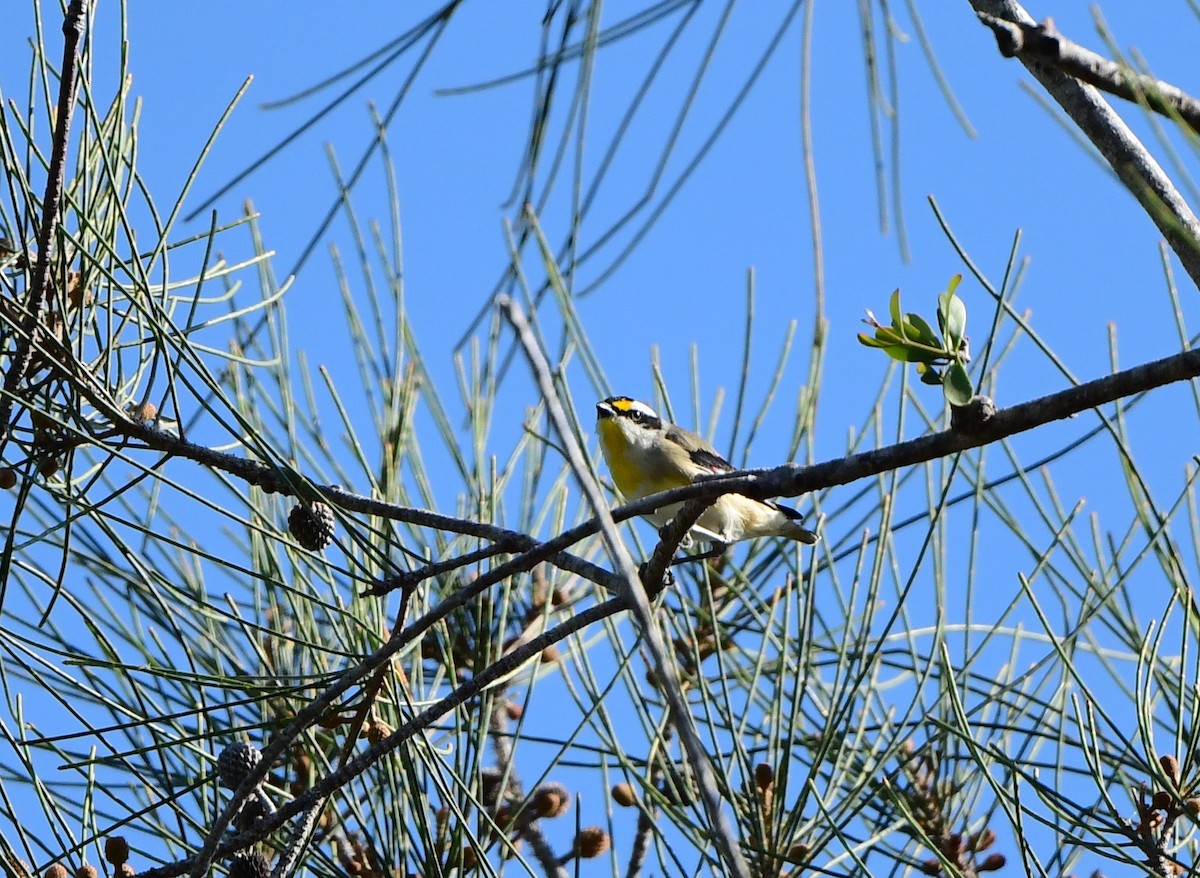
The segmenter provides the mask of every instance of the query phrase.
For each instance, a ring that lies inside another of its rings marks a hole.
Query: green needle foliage
[[[762,13],[763,53],[701,138],[681,138],[727,24],[689,43],[701,3],[647,3],[610,23],[597,4],[552,2],[530,19],[542,45],[534,66],[505,78],[531,83],[535,95],[497,289],[522,306],[549,372],[541,386],[490,294],[452,350],[421,338],[406,281],[389,113],[370,116],[371,146],[348,173],[329,151],[338,201],[322,229],[340,298],[321,301],[325,350],[297,350],[288,321],[289,291],[255,209],[197,232],[179,228],[209,138],[179,192],[163,193],[143,175],[139,116],[122,39],[81,43],[72,137],[55,139],[57,88],[73,77],[53,56],[60,9],[34,4],[28,79],[1,83],[0,156],[7,186],[0,204],[0,360],[9,415],[0,455],[0,858],[7,876],[186,874],[357,876],[796,875],[1185,874],[1200,863],[1200,619],[1194,599],[1200,529],[1194,464],[1165,478],[1154,460],[1165,434],[1154,396],[1167,393],[1173,429],[1195,431],[1200,395],[1166,387],[1088,409],[1059,432],[1010,435],[907,466],[867,468],[860,453],[956,431],[919,384],[940,385],[951,409],[992,394],[1020,352],[1033,349],[1066,385],[1078,385],[1045,330],[1012,306],[1023,275],[1016,240],[1000,280],[973,263],[939,212],[975,293],[996,305],[972,381],[961,274],[950,279],[931,320],[903,310],[898,290],[860,343],[917,367],[920,384],[890,363],[839,410],[825,402],[826,358],[854,333],[814,306],[807,346],[799,323],[763,329],[754,273],[746,285],[732,407],[702,391],[706,352],[693,349],[689,389],[669,387],[656,352],[647,356],[646,383],[670,419],[704,426],[733,462],[760,462],[771,431],[786,438],[788,458],[808,464],[858,417],[841,455],[850,466],[798,500],[823,537],[813,548],[764,539],[674,566],[671,585],[646,584],[666,656],[653,656],[627,599],[633,587],[579,488],[597,479],[616,508],[592,439],[591,405],[612,393],[598,339],[606,316],[591,293],[637,249],[722,132],[787,34],[801,33],[807,87],[813,3]],[[896,8],[859,4],[881,220],[890,218],[884,142],[895,122]],[[601,149],[584,149],[597,61],[607,47],[673,27]],[[659,151],[619,209],[598,197],[665,62],[686,63],[677,119],[654,125]],[[412,78],[467,3],[445,2],[389,45],[295,100],[415,57]],[[1090,515],[1059,486],[1078,450],[1125,500]],[[661,536],[624,514],[616,534],[636,566],[650,558]],[[388,219],[360,216],[358,183],[367,167],[387,192]],[[39,241],[53,156],[67,157],[60,207]],[[1164,289],[1183,351],[1193,347],[1170,266]],[[908,15],[922,51],[932,51],[914,3]],[[688,758],[687,740],[708,754],[707,774]],[[101,61],[118,69],[114,87],[93,72]]]

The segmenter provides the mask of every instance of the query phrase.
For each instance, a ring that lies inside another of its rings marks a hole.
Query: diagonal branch
[[[215,859],[226,857],[267,837],[298,815],[309,812],[314,804],[337,791],[441,718],[516,670],[550,646],[583,629],[628,607],[624,598],[616,597],[582,611],[518,647],[419,713],[389,736],[327,775],[318,783],[255,824],[252,828],[232,837],[224,837],[230,814],[223,813],[215,820],[198,854],[137,873],[133,878],[173,878],[188,873],[194,878],[200,878]],[[312,722],[331,701],[323,694],[320,710],[316,702],[300,711],[289,725],[262,753],[262,759],[232,794],[232,802],[244,797],[248,790],[262,782],[276,760],[290,744],[291,732]],[[394,639],[355,670],[356,679],[390,659],[395,652],[398,639]]]
[[[646,515],[659,508],[695,498],[714,498],[726,493],[741,493],[757,497],[793,496],[848,483],[907,466],[928,462],[957,452],[986,445],[1127,397],[1178,381],[1200,378],[1200,349],[1194,349],[1147,363],[992,413],[967,428],[955,428],[851,456],[838,458],[808,466],[789,464],[764,469],[740,471],[705,478],[696,483],[649,496],[613,511],[618,521],[634,515]]]
[[[1018,58],[1098,150],[1166,239],[1195,285],[1200,289],[1200,221],[1155,159],[1114,110],[1095,90],[1068,73],[1040,60],[1019,54]],[[1017,0],[970,0],[973,10],[1023,26],[1035,23]]]
[[[733,831],[722,809],[723,804],[709,756],[696,729],[674,665],[667,658],[666,646],[653,614],[645,588],[622,539],[600,486],[588,468],[583,450],[570,427],[554,386],[552,370],[518,303],[506,296],[499,296],[496,303],[515,330],[528,359],[549,415],[566,451],[569,463],[597,519],[606,546],[624,581],[622,595],[638,622],[668,703],[672,720],[693,771],[712,833],[712,842],[732,875],[747,878],[750,873]],[[660,582],[666,568],[665,559],[673,555],[686,531],[703,512],[708,503],[692,503],[687,509],[693,521],[677,523],[670,537],[664,537],[654,558]]]
[[[78,68],[78,46],[83,34],[88,7],[86,0],[72,0],[63,23],[64,40],[63,57],[51,157],[47,175],[38,240],[38,252],[30,289],[24,306],[25,314],[21,335],[3,383],[4,394],[0,399],[0,448],[5,445],[11,428],[10,421],[16,391],[25,380],[33,352],[37,345],[43,308],[51,285],[52,261],[65,175],[66,154],[79,81]]]
[[[765,497],[795,495],[845,483],[984,445],[1171,382],[1200,377],[1200,349],[1187,351],[1111,375],[993,413],[984,405],[985,415],[964,428],[953,429],[879,449],[810,466],[787,465],[765,470],[739,472],[709,479],[621,506],[607,518],[607,508],[598,509],[608,524],[678,502],[696,499],[712,499],[730,491]],[[144,878],[170,878],[192,869],[202,872],[214,855],[231,853],[259,839],[363,771],[420,730],[517,667],[540,650],[599,619],[631,607],[624,596],[585,611],[518,648],[418,716],[379,745],[353,760],[255,827],[253,831],[221,844],[219,840],[230,815],[224,814],[214,823],[203,851],[197,857],[143,872]],[[242,783],[251,787],[260,782],[282,750],[342,692],[381,665],[428,626],[419,619],[363,663],[347,671],[341,679],[297,715],[264,752],[262,762]],[[601,526],[594,520],[565,533],[550,543],[573,542],[597,532]],[[547,550],[547,542],[513,561]],[[441,605],[426,616],[439,617],[447,609]]]
[[[1143,104],[1155,112],[1173,119],[1183,119],[1195,132],[1200,132],[1200,101],[1176,86],[1148,75],[1138,73],[1074,42],[1057,30],[1052,19],[1047,18],[1038,24],[1012,22],[980,11],[979,19],[994,32],[1001,55],[1052,66],[1101,90],[1132,102]]]

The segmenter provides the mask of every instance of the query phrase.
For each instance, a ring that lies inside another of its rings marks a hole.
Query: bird
[[[597,428],[602,452],[617,488],[628,502],[659,492],[693,483],[699,476],[732,472],[735,468],[701,437],[663,419],[647,404],[627,396],[612,396],[596,404]],[[691,529],[690,534],[719,548],[741,540],[769,536],[783,537],[805,544],[815,544],[819,539],[817,534],[801,525],[802,513],[772,500],[761,500],[734,493],[720,495],[705,511]],[[675,503],[660,508],[646,517],[660,528],[671,520],[683,504]]]

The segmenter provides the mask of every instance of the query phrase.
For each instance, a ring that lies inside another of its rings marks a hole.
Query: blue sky
[[[1027,78],[1017,63],[1002,59],[965,4],[926,13],[925,26],[949,81],[980,136],[968,139],[939,95],[908,20],[897,21],[908,41],[896,45],[900,83],[902,202],[912,261],[900,261],[895,234],[880,233],[858,17],[848,6],[815,12],[812,111],[831,331],[825,403],[855,406],[857,377],[883,364],[852,340],[865,307],[881,313],[891,289],[901,286],[908,308],[924,310],[949,276],[962,270],[925,203],[932,194],[971,255],[998,281],[1016,229],[1032,265],[1019,300],[1081,378],[1107,369],[1106,325],[1121,326],[1121,354],[1131,362],[1154,353],[1170,323],[1161,287],[1155,232],[1107,172],[1096,166],[1019,86]],[[668,376],[681,383],[688,374],[688,347],[699,346],[704,395],[733,384],[729,322],[740,326],[747,269],[757,273],[760,342],[771,353],[787,320],[797,319],[806,338],[812,307],[813,267],[799,140],[799,16],[743,107],[633,256],[581,304],[616,391],[647,395],[649,347],[657,344]],[[436,351],[463,331],[440,307],[449,300],[473,313],[490,293],[508,260],[501,222],[517,209],[507,204],[529,113],[529,79],[475,94],[438,97],[436,90],[487,80],[523,68],[535,54],[537,33],[521,15],[468,3],[454,21],[389,132],[399,176],[410,308],[427,349]],[[131,9],[133,91],[144,96],[141,144],[143,171],[165,193],[176,191],[214,121],[247,73],[256,81],[207,161],[193,195],[204,197],[315,108],[315,101],[275,113],[256,109],[332,73],[402,28],[392,9],[364,4],[353,15],[278,17],[259,7],[182,23],[169,5]],[[332,141],[344,167],[352,166],[371,134],[363,100],[386,104],[410,67],[404,62],[217,204],[222,219],[238,213],[243,198],[253,198],[279,272],[286,271],[335,195],[321,147]],[[752,12],[736,8],[656,196],[660,201],[751,67],[787,6],[767,3]],[[679,60],[649,99],[582,234],[584,247],[641,195],[691,68]],[[585,164],[593,166],[667,27],[665,23],[600,55]],[[321,247],[294,288],[291,316],[298,339],[319,361],[334,358],[306,340],[306,315],[323,314],[330,293],[328,260]],[[1168,76],[1183,56],[1132,16],[1110,22],[1123,46],[1151,37],[1150,63]],[[1097,47],[1086,3],[1054,11],[1059,28]],[[1058,377],[1034,363],[1011,390],[1013,400],[1060,387]],[[387,217],[377,174],[355,193],[361,217]],[[963,289],[977,337],[991,307],[970,281]],[[552,240],[561,240],[564,199],[555,199],[542,220]],[[689,50],[708,38],[718,11],[701,8]],[[582,287],[616,254],[611,246],[579,272]],[[828,456],[839,452],[840,430],[832,430],[819,447]],[[755,364],[763,376],[774,362],[772,353]],[[797,351],[795,376],[803,376],[803,352]]]

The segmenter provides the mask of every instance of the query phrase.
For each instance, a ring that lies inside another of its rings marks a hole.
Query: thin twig
[[[508,700],[506,696],[495,701],[489,719],[489,739],[496,754],[498,766],[502,776],[507,779],[498,803],[504,803],[506,799],[521,801],[525,799],[525,792],[516,771],[505,711]],[[567,873],[560,863],[542,829],[540,819],[526,802],[523,810],[515,816],[515,824],[512,828],[529,844],[534,857],[541,866],[548,878],[568,878]]]
[[[654,618],[645,589],[621,536],[599,485],[591,474],[583,452],[569,424],[555,388],[551,368],[519,305],[508,296],[499,296],[496,303],[515,330],[528,359],[551,420],[560,438],[570,465],[597,520],[607,548],[624,582],[623,593],[641,628],[681,743],[688,757],[712,831],[712,841],[732,875],[748,878],[749,870],[724,811],[710,757],[696,729],[673,663],[668,660],[666,647]],[[671,533],[660,536],[660,548],[668,559],[674,554],[686,530]],[[710,502],[695,505],[691,511],[698,518]],[[655,559],[665,570],[665,563],[659,558]]]
[[[272,870],[271,878],[287,878],[299,867],[301,857],[306,849],[317,826],[320,815],[328,798],[323,797],[311,806],[305,813],[295,828],[284,851],[280,856]]]
[[[83,34],[88,7],[86,0],[72,0],[65,17],[63,26],[64,40],[63,57],[51,157],[43,199],[37,257],[30,290],[26,299],[22,333],[19,338],[3,384],[4,393],[0,400],[0,449],[6,444],[11,428],[10,419],[17,390],[25,380],[33,352],[37,345],[43,308],[52,284],[51,276],[54,247],[65,175],[65,164],[71,125],[78,87],[78,46]]]
[[[652,801],[646,801],[640,796],[637,806],[639,810],[634,840],[630,849],[629,859],[626,867],[625,878],[639,878],[647,856],[651,839],[654,834],[657,812],[657,808]],[[651,772],[650,783],[651,787],[657,787],[660,773],[657,769]]]
[[[396,589],[411,589],[425,580],[432,577],[464,568],[501,554],[519,549],[518,545],[505,541],[496,541],[477,550],[429,564],[416,570],[405,572],[381,581],[359,593],[361,597],[385,595]]]
[[[345,737],[338,760],[339,769],[348,762],[356,746],[368,715],[373,711],[394,659],[394,655],[377,667],[371,679],[364,687],[358,698],[359,704],[352,719],[345,727]],[[304,816],[293,833],[286,850],[274,868],[271,878],[289,878],[299,866],[301,854],[307,849],[318,826],[318,820],[330,797],[324,797],[316,802]],[[403,591],[389,640],[398,639],[405,626],[412,592],[411,588]]]

